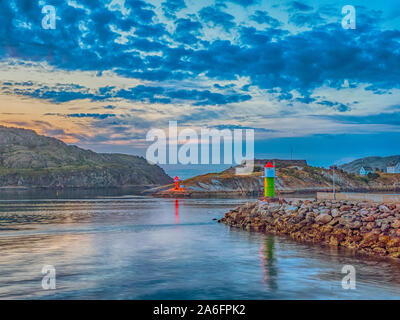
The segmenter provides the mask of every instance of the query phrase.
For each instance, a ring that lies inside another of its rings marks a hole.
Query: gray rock
[[[289,206],[285,208],[285,212],[288,213],[292,213],[297,211],[298,209],[298,207],[296,206]]]
[[[379,208],[380,211],[383,212],[389,212],[390,210],[387,206],[383,205],[380,205]]]
[[[320,224],[324,224],[328,223],[332,220],[332,216],[331,216],[328,214],[322,214],[318,215],[315,219],[315,222]]]
[[[320,214],[330,214],[330,210],[325,208],[324,208],[320,210]]]
[[[334,209],[332,209],[331,212],[332,217],[338,217],[340,215],[340,211],[336,208]]]
[[[381,231],[383,232],[387,231],[390,227],[390,225],[386,223],[385,223],[381,225]]]
[[[355,221],[348,223],[346,226],[351,229],[359,229],[361,226],[362,225],[360,221]]]

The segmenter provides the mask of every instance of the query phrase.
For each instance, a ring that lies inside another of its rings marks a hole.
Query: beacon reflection
[[[260,250],[260,254],[262,261],[261,261],[264,273],[264,277],[263,281],[271,290],[275,290],[278,288],[277,283],[277,271],[275,254],[274,253],[275,249],[274,238],[270,236],[267,236]]]
[[[176,224],[179,224],[179,200],[177,199],[175,199],[175,220]]]

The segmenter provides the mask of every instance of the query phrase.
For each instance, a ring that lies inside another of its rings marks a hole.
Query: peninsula
[[[276,168],[275,190],[278,197],[294,193],[312,193],[324,191],[332,191],[334,182],[336,191],[369,192],[391,192],[400,191],[400,174],[391,174],[377,170],[370,174],[362,176],[352,171],[346,171],[347,166],[336,168],[334,171],[328,168],[309,166],[305,160],[289,160],[271,159]],[[254,172],[248,175],[237,175],[235,172],[236,167],[232,167],[219,173],[210,173],[187,179],[180,183],[185,187],[178,191],[173,189],[173,184],[155,188],[149,191],[156,197],[191,197],[195,198],[212,197],[256,197],[262,195],[264,186],[263,172],[264,166],[269,160],[265,159],[255,159]]]

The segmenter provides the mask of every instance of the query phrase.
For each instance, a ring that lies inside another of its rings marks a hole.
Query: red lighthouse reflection
[[[179,200],[177,199],[175,199],[175,220],[178,225],[179,221],[179,213],[178,215],[179,207]]]

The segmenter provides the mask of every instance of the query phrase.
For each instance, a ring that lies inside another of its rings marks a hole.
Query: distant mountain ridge
[[[373,169],[379,169],[379,171],[386,172],[386,168],[389,166],[393,166],[400,162],[400,155],[393,155],[395,156],[381,157],[374,156],[357,159],[346,164],[340,165],[339,168],[350,173],[359,173],[360,167],[369,167]]]
[[[0,126],[0,187],[16,186],[31,187],[85,187],[89,188],[100,187],[118,187],[130,185],[159,185],[171,183],[172,179],[159,166],[150,164],[142,157],[120,154],[114,154],[98,153],[67,144],[57,139],[39,135],[32,130]]]

